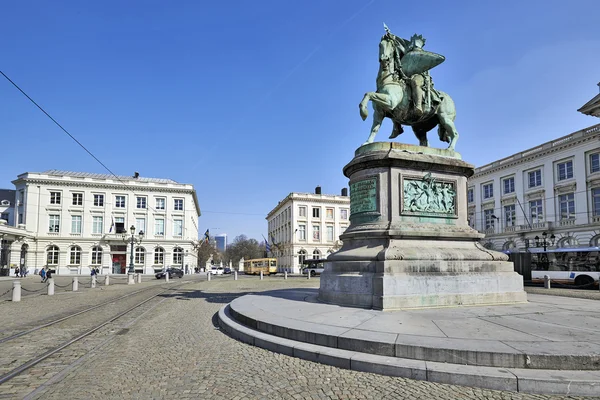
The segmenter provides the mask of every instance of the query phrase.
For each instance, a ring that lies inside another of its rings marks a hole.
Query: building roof
[[[578,111],[586,115],[598,117],[600,117],[600,94],[598,94],[579,109],[576,111]],[[600,83],[598,83],[599,88],[600,87]]]
[[[115,176],[111,174],[106,174],[83,172],[79,172],[56,170],[53,169],[42,172],[42,173],[47,175],[60,177],[65,176],[82,178],[105,179],[115,179]],[[141,182],[166,183],[178,184],[179,183],[171,179],[159,178],[150,178],[138,176],[137,178],[133,176],[120,176],[116,176],[119,180],[126,180],[135,179]]]
[[[591,137],[600,135],[600,123],[592,126],[534,147],[504,158],[482,166],[475,168],[475,174],[468,180],[472,180],[481,175],[488,174],[498,169],[507,167],[527,160],[533,157],[549,152],[555,151],[566,146],[571,146],[580,141],[587,140]]]
[[[11,202],[11,203],[14,202],[15,198],[16,191],[15,190],[7,189],[0,189],[0,201],[5,200],[7,200]]]
[[[350,196],[345,196],[329,194],[304,193],[300,192],[292,192],[283,199],[268,213],[266,218],[267,220],[289,201],[295,201],[293,200],[312,202],[330,202],[342,204],[350,204]]]
[[[105,174],[84,172],[65,171],[52,169],[40,173],[36,172],[26,172],[19,175],[17,179],[11,183],[15,184],[23,179],[30,179],[30,174],[37,175],[45,175],[50,177],[63,178],[61,177],[78,178],[88,178],[98,180],[103,179],[108,180],[112,180],[113,184],[117,184],[115,180],[126,186],[133,181],[141,183],[145,183],[167,185],[180,185],[180,187],[175,190],[191,190],[198,217],[201,213],[196,191],[191,184],[185,184],[177,182],[171,179],[161,178],[153,178],[141,177],[136,171],[135,176],[121,176],[109,174]]]

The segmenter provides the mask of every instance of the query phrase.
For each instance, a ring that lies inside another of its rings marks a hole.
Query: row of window
[[[306,240],[307,236],[306,228],[306,224],[298,224],[297,236],[297,240],[304,241]],[[312,225],[312,241],[321,241],[321,226],[317,225]],[[334,225],[326,225],[326,233],[325,240],[329,242],[334,242]],[[348,227],[342,225],[340,228],[342,232]]]
[[[558,182],[574,178],[573,165],[572,159],[564,162],[560,162],[556,164],[556,177]],[[530,189],[542,186],[542,168],[527,172],[527,188]],[[512,177],[502,178],[502,184],[503,194],[510,194],[515,192],[515,179],[513,175]],[[589,159],[590,173],[600,172],[600,153],[589,154]],[[493,182],[482,184],[482,199],[489,199],[494,197],[494,191]],[[474,189],[469,187],[467,196],[470,203],[474,202]]]
[[[58,191],[50,191],[50,204],[56,205],[60,205],[62,200],[62,192]],[[93,194],[93,205],[97,207],[104,207],[105,201],[105,194]],[[122,195],[115,195],[114,208],[126,208],[126,196]],[[136,209],[147,209],[147,197],[143,196],[136,196]],[[72,205],[79,206],[83,206],[83,193],[72,193]],[[173,199],[173,211],[184,211],[184,199],[175,198],[177,199]],[[155,198],[155,210],[166,210],[166,198]]]
[[[299,206],[298,211],[298,216],[306,219],[307,213],[307,206]],[[312,218],[321,218],[321,207],[312,207]],[[334,208],[325,208],[325,219],[334,219]],[[348,209],[340,209],[340,220],[348,220]]]
[[[574,193],[569,193],[558,195],[558,208],[560,220],[570,219],[574,219],[576,215],[575,206],[575,198]],[[528,214],[529,223],[536,223],[544,221],[543,199],[529,201],[527,210]],[[512,204],[503,206],[504,218],[504,226],[516,226],[516,205]],[[592,200],[592,216],[600,216],[600,188],[595,188],[591,190]],[[494,214],[494,209],[483,209],[484,217],[484,225],[485,229],[494,228],[494,222],[498,219]],[[475,223],[472,213],[470,217],[472,227],[474,227]]]
[[[105,233],[104,218],[103,216],[92,216],[92,234],[101,234]],[[70,233],[75,234],[82,234],[82,216],[78,215],[73,215],[71,218],[71,229]],[[52,233],[59,233],[61,224],[60,221],[60,215],[50,214],[49,217],[49,227],[48,231]],[[161,218],[156,218],[154,221],[154,235],[161,236],[165,235],[165,220]],[[183,232],[183,219],[173,219],[173,236],[182,236]],[[136,225],[136,232],[142,232],[147,233],[146,228],[146,218],[136,218],[135,227]],[[115,217],[114,220],[109,229],[109,233],[117,233],[115,229],[115,224],[123,224],[124,227],[125,217]]]
[[[53,245],[48,248],[46,252],[47,256],[46,260],[48,265],[58,265],[60,251],[58,246]],[[71,246],[69,250],[69,265],[81,265],[81,257],[82,251],[80,246]],[[103,252],[102,248],[98,246],[92,248],[90,265],[101,265]],[[145,248],[141,247],[137,247],[134,252],[134,264],[145,264],[146,254]],[[176,265],[183,265],[184,250],[178,247],[173,249],[172,258],[172,263]],[[154,265],[164,265],[165,251],[161,246],[154,249]]]

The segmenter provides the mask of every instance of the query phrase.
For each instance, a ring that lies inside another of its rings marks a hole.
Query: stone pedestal
[[[341,237],[344,245],[339,251],[330,255],[320,282],[319,299],[328,303],[385,310],[411,308],[495,304],[512,304],[526,301],[522,277],[515,272],[506,255],[486,249],[478,243],[484,236],[469,226],[467,219],[467,178],[473,174],[475,167],[459,159],[460,155],[452,151],[395,143],[378,142],[362,146],[357,150],[354,159],[344,167],[344,173],[350,180],[351,213],[350,218],[351,225]]]

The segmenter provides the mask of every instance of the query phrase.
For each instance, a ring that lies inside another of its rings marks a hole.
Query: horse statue
[[[456,142],[459,136],[454,124],[456,113],[454,102],[448,94],[433,89],[430,81],[425,83],[429,83],[426,103],[420,112],[416,113],[414,101],[411,101],[411,80],[402,70],[403,50],[398,47],[403,45],[398,42],[398,38],[390,33],[386,26],[386,33],[382,38],[379,44],[379,70],[376,81],[378,91],[366,93],[359,105],[360,115],[364,121],[368,115],[367,103],[371,101],[374,109],[373,122],[370,134],[365,144],[372,143],[381,126],[383,119],[387,117],[393,121],[393,131],[389,138],[393,139],[403,133],[402,125],[412,126],[413,131],[421,146],[428,146],[427,133],[437,125],[440,140],[450,143],[447,149],[454,150]],[[421,75],[425,81],[430,80],[429,74],[426,72]],[[414,51],[431,54],[417,47]],[[418,36],[421,40],[421,45],[425,44],[423,38]]]

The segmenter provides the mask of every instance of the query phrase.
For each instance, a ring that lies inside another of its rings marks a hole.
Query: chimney
[[[137,179],[138,177],[139,179],[139,172],[135,171],[137,172],[134,172],[134,174],[133,178]]]
[[[346,188],[342,188],[341,191],[341,196],[343,196],[347,197],[348,195],[348,189]]]
[[[600,82],[597,84],[599,88],[599,93],[600,91]]]
[[[321,193],[321,188],[320,186],[316,186],[315,190],[315,194],[316,194],[320,195]]]

